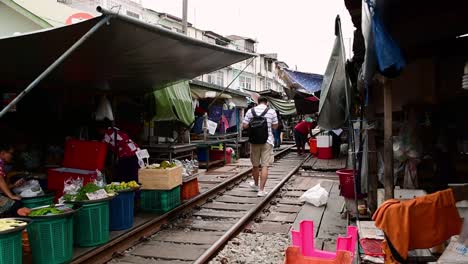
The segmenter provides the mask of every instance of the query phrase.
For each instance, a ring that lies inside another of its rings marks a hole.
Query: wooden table
[[[226,162],[226,143],[230,142],[234,142],[235,139],[210,139],[206,141],[200,140],[196,140],[192,141],[192,144],[197,145],[195,146],[199,149],[204,149],[205,152],[206,150],[206,156],[207,160],[203,162],[199,161],[199,167],[202,168],[206,168],[207,170],[211,167],[218,164],[225,164]],[[210,147],[213,146],[217,145],[222,144],[224,157],[224,159],[223,160],[219,160],[211,161],[210,158]]]
[[[170,163],[174,159],[187,159],[185,158],[193,159],[193,153],[197,147],[195,144],[176,144],[164,143],[150,146],[146,145],[141,148],[146,148],[152,159],[159,161],[169,159]]]

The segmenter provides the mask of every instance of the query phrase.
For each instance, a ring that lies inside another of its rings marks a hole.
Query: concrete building
[[[57,2],[56,0],[36,0],[32,1],[28,0],[0,0],[0,36],[10,36],[14,34],[20,34],[47,28],[62,26],[75,23],[84,19],[88,19],[94,16],[90,14],[70,7]]]
[[[142,7],[142,0],[33,0],[0,0],[0,10],[2,14],[0,18],[0,36],[5,36],[20,32],[28,32],[50,27],[61,26],[100,15],[96,10],[98,6],[156,25],[182,34],[182,19],[167,13],[162,13]],[[212,31],[199,29],[188,22],[187,35],[190,37],[228,48],[257,54],[252,60],[243,61],[220,70],[201,76],[195,79],[224,87],[228,86],[233,89],[244,89],[258,92],[268,90],[283,93],[284,84],[277,74],[277,54],[258,54],[257,50],[257,41],[251,38],[234,35],[224,36]],[[15,22],[15,26],[10,25]]]
[[[100,14],[96,11],[96,7],[99,6],[119,13],[120,14],[126,15],[134,18],[143,20],[144,16],[145,10],[142,5],[142,0],[85,0],[87,1],[79,0],[58,0],[56,1],[74,8],[85,11],[96,15]]]

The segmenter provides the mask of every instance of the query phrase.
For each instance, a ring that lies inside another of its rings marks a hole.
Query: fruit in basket
[[[131,181],[129,182],[113,183],[106,186],[105,188],[106,192],[111,193],[125,190],[134,189],[139,187],[139,184],[135,181]]]
[[[28,216],[31,212],[31,210],[30,209],[26,207],[23,207],[17,210],[17,214],[20,216]]]
[[[0,231],[6,231],[12,229],[19,226],[25,226],[27,223],[23,221],[16,220],[10,219],[0,219]]]

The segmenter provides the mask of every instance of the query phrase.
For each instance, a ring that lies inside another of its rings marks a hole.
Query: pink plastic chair
[[[304,220],[300,222],[300,227],[299,231],[292,230],[291,233],[293,246],[299,247],[303,256],[320,258],[327,259],[334,259],[337,257],[336,252],[325,251],[323,250],[315,249],[314,244],[314,225],[313,221],[309,220]],[[339,236],[336,243],[336,251],[346,251],[350,252],[353,257],[354,255],[357,241],[358,231],[356,226],[348,226],[347,231],[347,235],[343,237]]]

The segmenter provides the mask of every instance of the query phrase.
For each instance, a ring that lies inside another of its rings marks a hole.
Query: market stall
[[[57,192],[65,192],[60,197],[66,200],[79,193],[80,200],[74,198],[68,201],[85,207],[75,219],[78,223],[71,225],[79,236],[74,236],[77,240],[67,240],[67,245],[101,246],[116,237],[109,229],[118,230],[132,228],[145,222],[139,221],[134,223],[129,221],[113,222],[111,220],[133,220],[134,212],[133,208],[132,181],[127,181],[117,186],[101,185],[104,179],[112,181],[116,164],[113,157],[108,155],[93,127],[102,98],[106,98],[113,115],[112,121],[125,132],[127,142],[142,146],[144,142],[142,135],[148,107],[143,99],[145,95],[161,88],[172,82],[186,80],[245,59],[252,55],[202,42],[125,16],[100,9],[103,16],[68,26],[6,38],[0,39],[0,48],[9,50],[0,63],[1,85],[6,88],[2,90],[3,108],[0,114],[0,125],[3,140],[10,142],[16,149],[15,155],[23,160],[13,160],[13,168],[18,165],[28,171],[48,175],[48,185]],[[69,254],[65,260],[52,257],[42,259],[68,262],[69,258],[86,252],[74,250],[74,256]],[[162,210],[169,210],[179,204],[175,203],[170,205],[151,205]],[[107,138],[109,142],[118,141],[123,134],[113,129],[116,136]],[[118,200],[104,197],[111,192],[123,193]],[[192,61],[203,58],[199,63],[187,63],[179,58],[181,53],[186,54],[186,59]],[[158,190],[158,196],[168,195],[172,190]],[[145,196],[155,197],[156,192],[145,192]],[[80,180],[75,184],[70,184],[69,180]],[[180,197],[180,190],[171,194]],[[102,43],[108,43],[107,47],[100,49]],[[144,69],[135,65],[147,65]],[[61,242],[50,240],[54,245]],[[129,42],[129,37],[135,41]]]
[[[191,133],[191,142],[197,145],[197,155],[201,166],[211,167],[213,165],[222,163],[221,161],[231,160],[231,154],[226,151],[227,143],[231,143],[237,155],[240,149],[245,149],[248,144],[246,139],[241,136],[241,117],[245,108],[247,107],[247,98],[248,94],[236,90],[228,89],[211,84],[204,83],[199,81],[191,81],[191,91],[194,102],[195,114],[196,118]],[[217,146],[217,150],[213,149]]]

